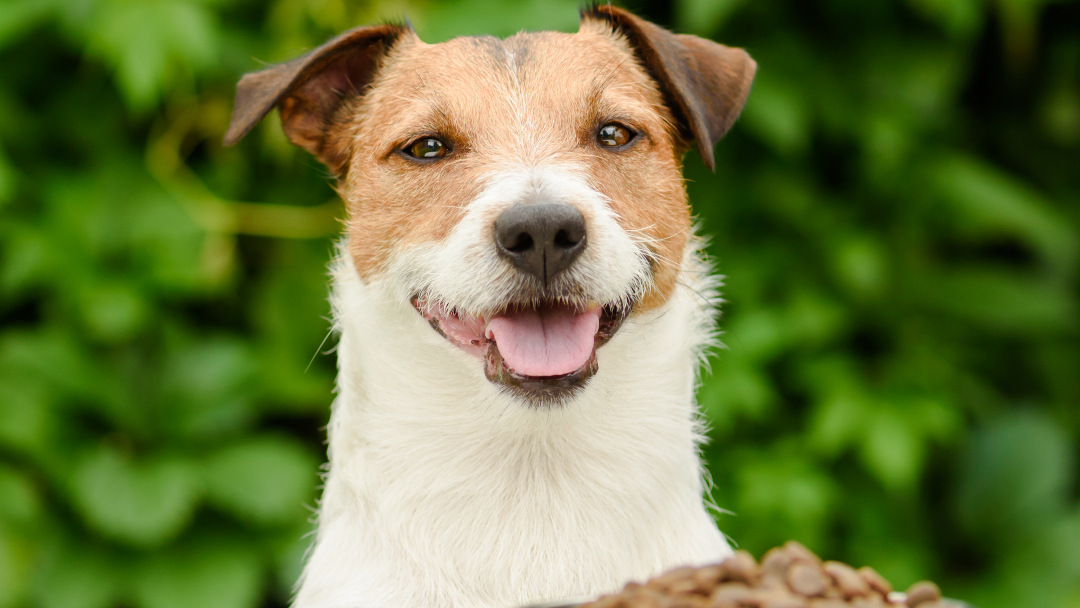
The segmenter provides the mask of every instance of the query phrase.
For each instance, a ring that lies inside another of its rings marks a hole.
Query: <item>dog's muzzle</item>
[[[437,331],[462,350],[483,360],[486,377],[534,404],[557,404],[580,390],[597,371],[596,349],[608,341],[621,325],[632,307],[631,298],[613,304],[588,300],[586,286],[575,283],[567,271],[586,248],[586,222],[581,212],[570,204],[544,202],[514,205],[499,215],[494,224],[494,247],[521,275],[523,289],[492,314],[468,314],[447,303],[420,296],[413,297],[413,305]]]

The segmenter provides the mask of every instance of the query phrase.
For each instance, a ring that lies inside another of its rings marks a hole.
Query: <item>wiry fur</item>
[[[692,140],[711,163],[711,145],[727,130],[746,98],[755,65],[744,52],[690,36],[675,35],[608,4],[587,10],[578,33],[522,33],[507,39],[461,38],[429,46],[407,29],[384,26],[356,28],[296,60],[245,77],[238,88],[237,105],[227,141],[236,141],[275,105],[289,139],[315,153],[338,177],[349,220],[334,273],[332,298],[340,375],[329,427],[329,470],[319,510],[317,531],[295,602],[295,608],[507,608],[550,599],[593,596],[676,566],[717,561],[731,551],[705,506],[699,446],[704,434],[693,394],[704,350],[713,338],[717,286],[701,259],[681,176],[681,156]],[[484,372],[501,352],[495,334],[470,333],[456,343],[431,327],[462,316],[485,331],[500,312],[503,320],[536,303],[543,333],[556,301],[601,319],[587,366],[558,377],[533,378],[530,382],[575,382],[550,395]],[[522,272],[496,247],[495,220],[513,205],[573,205],[584,219],[586,244],[570,266],[551,277]],[[407,154],[417,138],[435,138],[444,144],[445,157],[422,160]],[[602,146],[597,134],[612,122],[637,135],[622,147]]]
[[[488,317],[505,310],[509,303],[554,299],[583,308],[591,302],[627,309],[642,297],[652,285],[649,269],[648,250],[635,244],[635,236],[620,228],[617,216],[601,193],[589,187],[580,170],[560,165],[524,166],[508,167],[486,179],[489,185],[469,204],[465,215],[445,240],[415,246],[393,257],[391,274],[402,277],[403,300],[417,294],[423,299],[451,304],[458,310],[472,315]],[[534,278],[519,272],[495,251],[493,229],[495,219],[512,205],[552,202],[574,205],[585,215],[589,226],[587,247],[575,264],[555,277],[547,287],[542,287]]]
[[[338,392],[329,426],[330,466],[319,514],[319,528],[296,601],[297,608],[441,606],[506,608],[548,599],[591,596],[675,566],[713,562],[731,552],[702,503],[702,470],[698,454],[701,431],[693,393],[699,353],[713,330],[711,285],[692,252],[678,286],[664,307],[631,317],[609,343],[597,351],[601,371],[568,407],[528,408],[486,380],[477,360],[447,344],[401,296],[393,276],[364,284],[344,254],[334,266],[333,308],[336,328],[340,335]]]

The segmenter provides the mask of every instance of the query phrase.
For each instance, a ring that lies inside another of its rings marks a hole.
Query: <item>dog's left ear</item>
[[[405,25],[379,25],[356,28],[344,33],[299,58],[261,71],[244,75],[238,83],[233,115],[224,140],[225,146],[236,143],[276,106],[279,110],[283,129],[291,142],[305,149],[317,157],[337,175],[341,176],[348,161],[342,146],[328,138],[328,132],[338,108],[349,95],[360,95],[372,79],[381,59],[398,38],[412,31]]]
[[[682,136],[688,141],[694,141],[705,165],[711,170],[715,168],[713,146],[731,127],[746,102],[756,70],[756,64],[743,49],[728,47],[696,36],[675,34],[619,8],[609,5],[596,5],[583,12],[582,18],[606,21],[627,39],[639,60],[658,84],[680,127]]]

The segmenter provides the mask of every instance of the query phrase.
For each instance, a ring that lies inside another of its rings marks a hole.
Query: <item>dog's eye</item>
[[[432,137],[423,137],[406,146],[405,151],[409,156],[419,159],[426,160],[431,160],[441,158],[445,156],[447,152],[447,146],[439,139]]]
[[[621,124],[613,122],[604,125],[597,131],[597,142],[603,147],[614,148],[623,146],[630,142],[636,134],[628,128]]]

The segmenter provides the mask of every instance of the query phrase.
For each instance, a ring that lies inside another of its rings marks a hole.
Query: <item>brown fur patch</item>
[[[638,307],[647,310],[662,304],[672,292],[690,229],[690,213],[681,174],[681,157],[685,148],[657,86],[638,63],[627,43],[604,23],[585,20],[579,33],[522,33],[502,41],[494,38],[462,38],[431,46],[412,36],[403,37],[391,50],[368,94],[345,105],[337,116],[345,128],[336,130],[352,150],[348,173],[340,189],[348,207],[350,252],[362,277],[376,276],[396,247],[444,239],[485,185],[488,176],[511,167],[556,163],[582,168],[592,187],[607,196],[621,226],[651,251],[655,286]],[[619,153],[597,147],[594,131],[608,120],[618,120],[643,134],[638,143]],[[403,146],[424,135],[437,135],[452,146],[447,158],[431,163],[418,163],[397,153]]]

